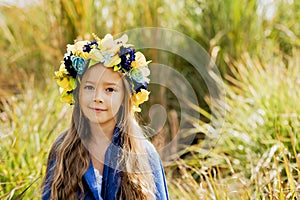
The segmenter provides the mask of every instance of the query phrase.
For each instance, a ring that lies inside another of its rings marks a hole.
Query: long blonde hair
[[[81,110],[79,103],[79,88],[78,86],[75,92],[74,90],[75,105],[74,105],[70,129],[62,134],[60,138],[55,142],[50,151],[48,159],[48,165],[55,160],[55,163],[52,168],[47,170],[47,174],[52,170],[52,180],[48,182],[49,186],[43,186],[51,189],[51,199],[77,199],[79,194],[79,199],[84,199],[84,189],[82,180],[85,173],[89,166],[90,162],[89,152],[85,146],[83,140],[88,139],[90,135],[90,129],[88,120]],[[130,91],[128,82],[123,78],[123,83],[126,95],[124,95],[123,104],[120,109],[118,115],[118,127],[120,128],[122,145],[122,153],[117,165],[122,165],[122,173],[121,171],[122,180],[120,188],[120,199],[155,199],[155,195],[156,189],[152,172],[147,153],[145,142],[145,137],[144,132],[137,122],[135,115],[132,111],[132,102],[130,96]]]

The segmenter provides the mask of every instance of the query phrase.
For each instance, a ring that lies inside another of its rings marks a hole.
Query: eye
[[[84,89],[89,90],[94,90],[94,87],[92,86],[88,85],[84,87]]]
[[[113,88],[110,87],[105,90],[108,92],[113,92],[117,91]]]

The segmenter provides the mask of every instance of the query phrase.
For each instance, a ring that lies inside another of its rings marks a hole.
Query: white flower
[[[113,36],[111,34],[107,34],[101,41],[101,51],[106,51],[110,50],[111,52],[116,53],[118,51],[119,47],[115,42],[114,43]]]
[[[105,65],[104,66],[108,67],[112,67],[119,64],[121,61],[121,60],[118,55],[114,55],[114,53],[110,50],[105,51],[101,52],[102,56],[101,60],[99,61],[101,62]]]
[[[144,55],[140,52],[136,52],[135,55],[135,61],[133,61],[131,65],[133,66],[131,67],[137,67],[135,68],[143,67],[147,66],[148,62],[147,64],[146,59]]]
[[[124,35],[120,37],[120,38],[115,40],[115,43],[118,44],[126,44],[128,40],[128,37],[125,33]]]
[[[73,45],[68,44],[67,46],[67,50],[68,52],[72,52],[74,54],[79,51],[82,52],[83,50],[84,45],[85,45],[90,41],[79,41],[77,42]]]

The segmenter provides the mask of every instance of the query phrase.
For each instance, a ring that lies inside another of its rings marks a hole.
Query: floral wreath
[[[147,77],[151,74],[148,68],[148,64],[152,61],[147,61],[142,53],[138,51],[136,52],[132,45],[126,43],[128,39],[128,35],[123,35],[121,38],[114,40],[112,35],[108,34],[102,39],[101,39],[93,33],[94,40],[90,41],[86,40],[82,41],[77,41],[73,44],[67,44],[67,53],[66,53],[58,71],[55,72],[55,78],[58,85],[61,96],[61,100],[71,105],[75,103],[73,92],[77,87],[75,79],[77,78],[80,83],[79,75],[83,75],[86,69],[98,63],[102,63],[105,67],[112,68],[114,71],[118,71],[124,74],[131,86],[130,90],[132,95],[133,107],[133,112],[141,112],[139,105],[147,101],[150,93],[147,89],[147,84],[151,81]]]

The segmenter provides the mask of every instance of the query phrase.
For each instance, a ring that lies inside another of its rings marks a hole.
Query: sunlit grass
[[[58,93],[56,88],[51,84],[43,90],[38,89],[34,87],[34,81],[32,80],[21,89],[22,93],[2,99],[3,109],[0,127],[1,140],[0,185],[0,199],[9,199],[16,196],[29,187],[24,196],[25,200],[40,196],[40,186],[42,182],[42,175],[45,171],[47,158],[49,149],[59,133],[65,129],[70,122],[69,113],[71,109],[65,107],[59,101],[57,97]]]
[[[228,76],[226,86],[226,110],[225,121],[217,139],[209,137],[209,131],[207,131],[207,138],[204,142],[188,147],[185,151],[185,158],[176,161],[166,166],[167,178],[171,199],[243,199],[293,199],[299,196],[300,185],[299,160],[300,147],[298,141],[300,107],[297,103],[300,96],[299,88],[300,82],[298,75],[300,71],[298,56],[290,57],[289,62],[290,67],[286,67],[280,58],[275,58],[271,61],[265,63],[246,54],[239,60],[230,64],[232,72],[235,78]],[[20,94],[8,96],[2,100],[1,127],[0,197],[4,199],[13,199],[24,192],[24,199],[39,199],[41,181],[45,170],[48,151],[57,135],[67,127],[70,121],[70,107],[67,107],[58,100],[58,92],[53,79],[49,79],[44,89],[33,85],[38,82],[31,75],[27,83],[19,85]],[[205,123],[199,122],[201,124],[206,128]],[[206,113],[207,118],[210,114]]]
[[[187,34],[205,47],[222,71],[230,73],[223,74],[227,81],[226,88],[226,109],[225,122],[218,138],[211,138],[205,122],[199,121],[201,132],[205,132],[207,139],[185,149],[185,158],[166,165],[166,171],[171,199],[292,199],[299,198],[300,182],[300,145],[299,140],[300,114],[300,85],[299,46],[299,1],[289,4],[284,1],[277,1],[278,11],[272,21],[265,21],[255,15],[257,6],[255,0],[247,1],[179,1],[175,0],[165,1],[127,1],[128,5],[116,1],[98,0],[79,1],[71,0],[59,0],[49,1],[41,0],[39,4],[24,8],[12,7],[0,7],[0,44],[1,48],[0,69],[0,153],[0,199],[14,199],[24,191],[23,199],[39,199],[41,182],[45,168],[48,151],[57,135],[69,125],[71,109],[59,102],[57,89],[52,78],[54,69],[58,67],[66,45],[79,35],[83,36],[88,32],[95,32],[102,36],[109,32],[114,34],[137,27],[156,26],[171,28]],[[185,64],[171,59],[170,64],[182,69],[187,68]],[[204,86],[200,84],[194,84],[195,90],[201,90]]]
[[[300,71],[299,60],[297,56],[300,52],[295,52],[294,57],[289,58],[289,67],[286,67],[280,58],[275,58],[269,62],[263,62],[246,54],[240,60],[230,64],[232,72],[235,77],[227,76],[229,82],[226,86],[226,111],[225,120],[218,139],[209,139],[209,131],[207,140],[211,147],[209,150],[200,143],[187,149],[190,155],[169,166],[169,177],[171,193],[174,199],[182,199],[182,194],[186,194],[188,199],[193,199],[197,195],[204,199],[294,199],[300,196],[300,186],[299,157],[300,147],[298,142],[300,127],[300,107],[297,102],[300,97],[300,80],[298,75]]]

